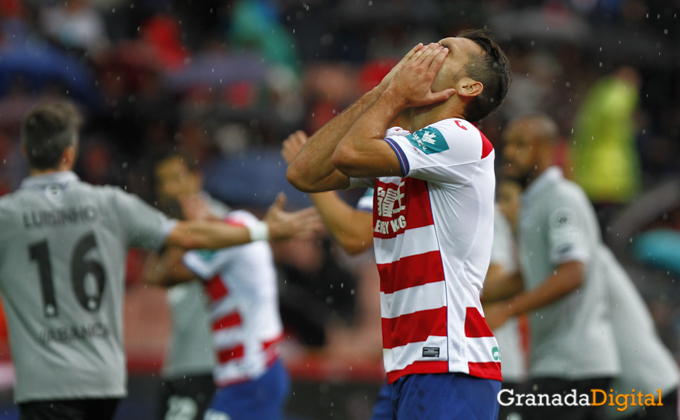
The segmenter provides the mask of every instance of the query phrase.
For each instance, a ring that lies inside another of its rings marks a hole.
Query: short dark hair
[[[154,160],[154,168],[158,167],[160,164],[173,159],[177,159],[181,161],[185,166],[189,172],[196,172],[200,171],[200,164],[199,160],[195,158],[189,153],[183,150],[179,149],[175,146],[163,150],[157,154]]]
[[[63,153],[66,148],[75,144],[81,121],[80,115],[74,106],[68,102],[41,103],[30,109],[22,122],[21,137],[21,143],[25,150],[27,159],[30,166],[39,170],[58,168]]]
[[[469,39],[481,47],[484,52],[484,55],[471,55],[464,69],[467,76],[482,83],[484,87],[482,93],[470,101],[466,106],[464,113],[465,118],[471,122],[477,122],[487,116],[501,105],[507,94],[511,79],[511,72],[509,62],[502,50],[494,41],[487,30],[470,29],[459,32],[457,37]]]

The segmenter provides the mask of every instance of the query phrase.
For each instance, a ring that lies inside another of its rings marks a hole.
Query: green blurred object
[[[272,64],[285,65],[299,73],[299,68],[294,50],[295,41],[288,29],[277,21],[277,15],[274,4],[265,0],[239,0],[234,6],[229,38],[235,47],[258,49]]]
[[[596,83],[590,91],[577,117],[575,130],[570,142],[574,179],[584,189],[590,200],[596,203],[622,204],[631,200],[640,190],[640,165],[635,143],[635,123],[633,117],[639,98],[638,85],[622,77],[609,76]]]

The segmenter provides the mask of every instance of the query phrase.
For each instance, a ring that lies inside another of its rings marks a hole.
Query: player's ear
[[[459,96],[471,98],[477,96],[481,94],[483,90],[483,83],[466,76],[461,78],[457,84],[456,88],[456,92]]]

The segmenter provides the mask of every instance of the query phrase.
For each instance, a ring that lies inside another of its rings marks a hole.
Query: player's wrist
[[[380,98],[381,99],[386,102],[398,113],[408,107],[408,103],[407,99],[394,88],[388,87],[382,94]]]
[[[247,224],[246,226],[249,232],[251,242],[259,241],[264,240],[270,240],[270,230],[268,225],[266,222],[257,220],[259,221]]]

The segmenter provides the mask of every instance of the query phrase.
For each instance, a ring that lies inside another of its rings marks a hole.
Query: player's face
[[[157,195],[162,198],[177,198],[183,196],[195,194],[201,190],[202,186],[201,178],[198,173],[190,171],[180,158],[173,157],[157,164],[155,171]]]
[[[465,38],[449,37],[441,40],[437,43],[449,49],[449,52],[432,85],[432,92],[440,91],[448,88],[455,87],[456,82],[465,75],[464,66],[468,63],[470,55],[480,54],[484,54],[482,48],[473,41]]]
[[[523,180],[530,176],[535,169],[538,159],[538,143],[532,133],[531,129],[519,123],[510,124],[504,133],[505,143],[503,150],[504,165],[502,171],[505,176],[515,180]]]

